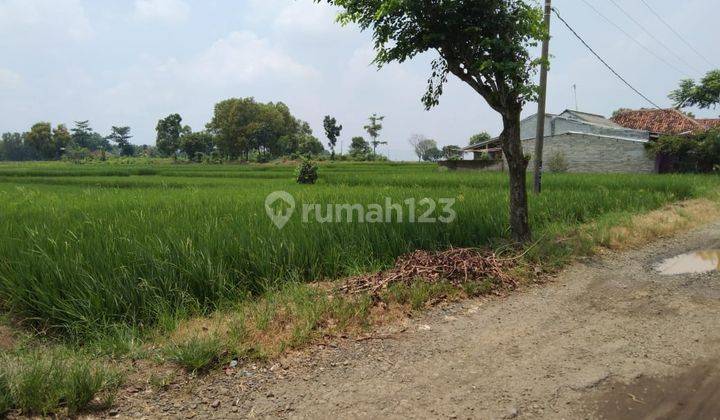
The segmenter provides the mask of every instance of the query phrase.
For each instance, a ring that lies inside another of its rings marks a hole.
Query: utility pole
[[[542,50],[542,60],[540,76],[540,82],[538,102],[537,127],[535,142],[534,167],[534,192],[540,195],[542,187],[543,153],[546,104],[547,80],[548,67],[550,34],[551,0],[545,0],[544,23],[546,30],[546,37],[543,41]]]

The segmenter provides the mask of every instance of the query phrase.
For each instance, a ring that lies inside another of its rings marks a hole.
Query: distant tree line
[[[314,136],[309,124],[293,116],[287,105],[281,102],[260,103],[253,98],[233,98],[216,103],[212,117],[202,131],[194,131],[187,125],[183,125],[183,118],[177,112],[159,120],[156,126],[156,146],[137,146],[130,142],[132,136],[130,126],[113,126],[109,135],[104,136],[94,131],[88,121],[77,121],[69,131],[62,123],[53,128],[49,122],[41,122],[34,125],[26,133],[4,133],[0,142],[0,160],[55,160],[64,159],[79,160],[91,158],[105,159],[108,155],[129,157],[133,156],[168,157],[198,162],[236,160],[264,162],[281,157],[297,158],[302,157],[329,157],[335,160],[335,149],[343,128],[334,117],[326,116],[323,123],[331,153],[327,152],[318,138]],[[380,139],[383,117],[373,114],[365,128],[372,140],[368,143],[361,137],[354,137],[347,154],[340,159],[365,160],[385,159],[376,153],[377,147],[388,143]]]
[[[64,158],[82,159],[93,156],[103,158],[108,154],[113,154],[125,156],[132,156],[143,150],[142,146],[134,146],[128,141],[131,137],[129,127],[112,127],[111,134],[107,136],[103,136],[92,129],[88,121],[76,121],[70,130],[62,123],[53,128],[52,124],[48,122],[39,122],[33,125],[28,132],[21,133],[15,132],[2,134],[0,142],[0,160],[18,161],[37,160],[57,160]]]

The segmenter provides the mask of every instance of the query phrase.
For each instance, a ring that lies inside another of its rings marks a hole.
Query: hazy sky
[[[0,0],[0,132],[26,130],[36,121],[71,124],[75,120],[89,119],[94,128],[105,135],[111,125],[131,125],[135,144],[154,144],[156,120],[171,113],[180,113],[187,124],[200,131],[209,119],[215,103],[225,98],[253,96],[260,101],[285,101],[296,116],[309,122],[322,140],[322,116],[332,114],[344,125],[343,137],[345,148],[352,136],[361,135],[367,116],[374,112],[387,116],[383,137],[391,143],[381,151],[396,159],[413,157],[406,138],[419,132],[446,144],[465,144],[471,135],[483,129],[497,135],[501,122],[498,116],[468,87],[452,79],[439,106],[427,113],[420,102],[433,54],[427,54],[409,63],[388,66],[379,71],[370,65],[373,55],[369,34],[360,33],[355,27],[342,27],[334,22],[335,9],[306,0]],[[554,5],[590,44],[638,88],[661,106],[670,106],[667,94],[682,77],[698,77],[712,66],[684,44],[638,0],[616,0],[652,37],[626,16],[609,0],[586,0],[654,54],[649,53],[594,12],[583,0],[554,0]],[[577,85],[579,110],[607,115],[619,107],[636,108],[648,105],[601,66],[558,20],[553,20],[548,112],[559,112],[574,105],[571,85]],[[646,0],[716,68],[720,67],[720,30],[717,19],[720,0]],[[715,117],[720,110],[696,111],[698,115]],[[534,113],[535,104],[528,104],[525,114]]]

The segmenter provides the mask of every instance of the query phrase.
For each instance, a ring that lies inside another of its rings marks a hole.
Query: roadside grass
[[[67,415],[72,416],[87,410],[105,409],[112,404],[115,392],[122,382],[122,377],[118,372],[103,366],[101,362],[90,359],[86,356],[81,356],[61,346],[48,346],[34,349],[0,354],[0,415],[13,411],[26,416]]]
[[[579,257],[587,257],[599,253],[636,248],[658,239],[668,237],[681,231],[685,231],[720,218],[720,194],[712,190],[700,198],[680,201],[668,204],[658,209],[642,213],[620,212],[604,215],[590,222],[577,226],[567,226],[557,225],[547,230],[547,234],[540,238],[525,251],[524,259],[541,265],[544,271],[551,272],[561,269]]]
[[[373,304],[368,296],[344,296],[317,285],[294,282],[280,285],[259,298],[218,311],[207,317],[197,317],[181,321],[176,329],[165,336],[158,337],[165,360],[172,362],[190,372],[202,372],[219,363],[225,364],[232,360],[249,361],[266,360],[277,356],[288,350],[300,348],[308,343],[328,335],[355,333],[370,329]]]
[[[210,368],[218,362],[223,352],[223,345],[217,337],[207,336],[195,336],[181,342],[173,342],[163,350],[167,360],[180,366],[190,373],[195,373],[204,371]]]

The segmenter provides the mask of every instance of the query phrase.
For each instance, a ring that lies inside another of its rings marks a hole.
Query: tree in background
[[[54,159],[60,159],[67,149],[71,146],[72,142],[72,137],[68,129],[64,124],[59,124],[53,131],[52,139],[52,143],[54,151]]]
[[[3,133],[0,143],[0,160],[19,161],[32,160],[36,158],[35,152],[25,141],[25,136],[21,133]]]
[[[179,148],[189,159],[197,162],[201,161],[203,156],[211,154],[214,149],[214,139],[213,135],[206,132],[188,132],[190,133],[185,133],[180,137]]]
[[[89,145],[91,141],[91,138],[93,131],[89,124],[89,119],[84,121],[74,121],[74,127],[70,130],[72,134],[73,142],[76,146],[89,149]]]
[[[414,147],[414,151],[420,161],[434,161],[439,160],[442,156],[442,151],[439,149],[436,141],[428,138],[420,134],[415,134],[409,139],[409,143]]]
[[[25,136],[25,143],[31,148],[38,159],[45,160],[49,160],[55,158],[55,148],[53,144],[53,140],[51,124],[47,122],[40,122],[33,125],[30,130]]]
[[[74,122],[74,127],[70,129],[72,137],[72,142],[75,147],[87,149],[91,151],[104,150],[109,150],[110,145],[105,137],[96,132],[89,126],[89,121],[78,121]]]
[[[702,109],[715,108],[720,102],[720,70],[711,70],[701,80],[699,84],[691,79],[681,80],[679,88],[671,92],[669,97],[673,102],[675,107],[679,109],[682,108],[696,106]]]
[[[443,155],[441,150],[437,147],[437,143],[435,145],[429,148],[423,157],[423,160],[429,162],[435,162],[441,159]]]
[[[207,130],[216,136],[216,144],[221,154],[231,159],[237,159],[249,149],[247,137],[248,126],[251,122],[253,113],[251,108],[256,104],[253,98],[243,98],[245,99],[232,98],[221,102],[215,105],[214,113],[212,119],[207,125]]]
[[[462,157],[461,147],[454,145],[449,145],[442,148],[442,158],[449,160],[460,160]]]
[[[325,150],[323,144],[315,137],[311,135],[301,137],[298,147],[298,153],[304,156],[314,156],[322,154]]]
[[[377,154],[376,150],[379,145],[384,145],[389,144],[385,141],[378,140],[380,133],[383,128],[382,122],[385,118],[385,116],[379,116],[374,112],[369,118],[369,124],[363,127],[371,138],[370,143],[373,149],[373,154]]]
[[[543,21],[543,12],[539,5],[521,0],[338,0],[324,0],[343,9],[338,20],[343,23],[357,23],[362,30],[371,29],[377,54],[374,62],[379,66],[395,61],[402,62],[433,49],[440,56],[432,62],[432,72],[423,101],[428,109],[438,104],[449,74],[453,74],[474,89],[502,117],[503,125],[500,141],[507,161],[510,181],[510,221],[512,238],[518,242],[526,242],[531,236],[528,215],[528,204],[526,186],[526,171],[528,160],[524,154],[520,138],[520,114],[525,103],[536,98],[537,88],[532,81],[540,61],[531,59],[529,50],[548,36]]]
[[[285,154],[289,155],[300,152],[301,144],[313,144],[309,149],[317,150],[314,137],[308,124],[293,117],[288,107],[282,103],[258,103],[252,98],[233,98],[221,102],[216,105],[212,120],[207,125],[207,131],[216,136],[216,144],[221,154],[231,159],[243,157],[248,160],[251,152],[266,154],[273,157]]]
[[[116,143],[116,144],[120,151],[120,156],[134,156],[135,149],[130,142],[130,138],[133,138],[130,134],[131,129],[127,126],[112,126],[111,133],[107,138],[110,141]]]
[[[354,158],[359,159],[365,159],[370,152],[370,144],[362,137],[358,136],[352,138],[349,150],[349,154]]]
[[[489,133],[485,132],[481,132],[479,133],[474,135],[470,137],[469,142],[469,146],[473,146],[490,140],[492,139],[492,137]]]
[[[342,129],[342,125],[338,125],[336,119],[329,116],[325,116],[323,123],[325,131],[326,136],[329,140],[328,144],[331,150],[331,159],[334,160],[335,158],[335,147],[337,143],[337,140],[341,133]]]
[[[156,138],[156,147],[162,156],[174,156],[180,148],[180,137],[183,131],[183,128],[181,124],[182,120],[181,116],[176,113],[159,120],[156,126],[157,137]]]
[[[73,128],[70,129],[71,135],[71,140],[64,153],[63,156],[77,162],[89,157],[93,151],[105,151],[110,149],[111,147],[107,139],[106,139],[90,127],[88,119],[84,121],[75,121]]]
[[[421,134],[414,134],[408,139],[409,144],[413,147],[414,152],[418,158],[418,161],[422,161],[427,154],[427,151],[432,147],[437,147],[437,143],[433,140],[428,139],[427,137]]]

